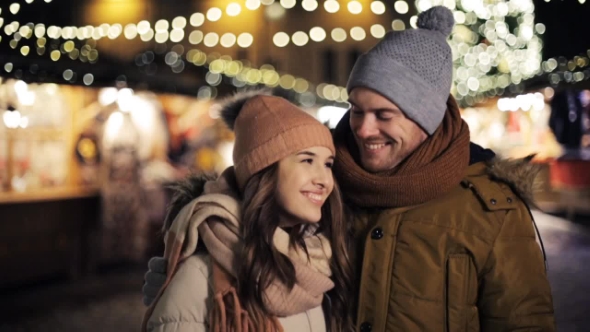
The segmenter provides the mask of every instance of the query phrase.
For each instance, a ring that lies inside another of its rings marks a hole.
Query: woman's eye
[[[302,162],[310,164],[312,164],[313,160],[311,159],[304,159]]]
[[[327,168],[331,168],[330,169],[333,167],[333,163],[329,162],[325,164]]]

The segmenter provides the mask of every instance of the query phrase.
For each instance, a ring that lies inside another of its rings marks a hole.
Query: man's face
[[[418,147],[428,136],[424,130],[411,120],[393,103],[375,91],[366,88],[358,87],[352,90],[348,100],[352,106],[350,114],[350,126],[359,149],[362,167],[369,172],[374,173],[390,170],[396,167]]]

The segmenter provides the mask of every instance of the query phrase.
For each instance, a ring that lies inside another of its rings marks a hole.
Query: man
[[[554,331],[553,305],[542,253],[529,209],[524,200],[529,198],[534,171],[525,161],[492,160],[489,152],[470,144],[468,125],[461,119],[456,102],[449,94],[452,78],[452,55],[446,40],[454,24],[452,12],[443,7],[434,7],[418,16],[418,29],[390,33],[371,50],[359,58],[350,76],[348,86],[351,108],[333,131],[338,157],[333,170],[352,213],[359,275],[357,326],[358,331]],[[159,288],[149,281],[154,273],[148,273],[144,294]]]

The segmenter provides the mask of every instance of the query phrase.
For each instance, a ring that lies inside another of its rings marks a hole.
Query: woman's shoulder
[[[213,294],[213,290],[211,286],[211,258],[206,254],[196,254],[183,261],[159,300],[155,306],[154,310],[148,322],[148,330],[152,330],[149,326],[155,326],[165,324],[175,324],[179,323],[188,324],[206,324],[208,313],[211,308]]]
[[[325,315],[322,306],[315,307],[317,308],[310,309],[305,312],[286,317],[279,318],[279,321],[283,327],[285,332],[325,332],[327,331]]]

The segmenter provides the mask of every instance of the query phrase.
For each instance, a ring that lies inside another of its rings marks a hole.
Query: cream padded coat
[[[195,254],[184,261],[173,278],[156,305],[152,314],[147,323],[147,331],[152,332],[208,332],[208,314],[213,304],[212,269],[210,258],[207,254]],[[285,332],[326,332],[326,326],[324,313],[321,306],[293,316],[278,318]]]

